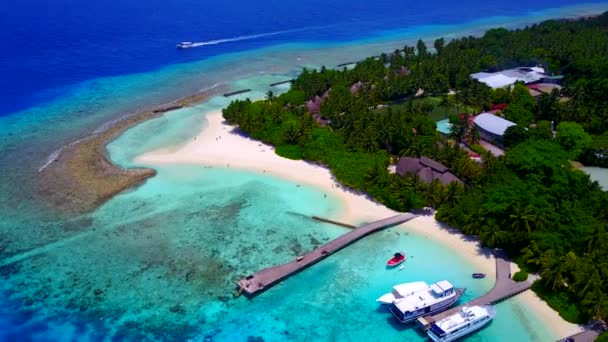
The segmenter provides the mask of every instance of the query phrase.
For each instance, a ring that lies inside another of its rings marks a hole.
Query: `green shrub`
[[[605,332],[601,334],[595,341],[596,342],[608,342],[608,332]]]
[[[484,155],[487,151],[485,148],[480,145],[476,144],[472,145],[470,145],[469,148],[473,151],[480,155],[480,156]]]
[[[522,282],[527,280],[528,278],[528,273],[522,270],[520,270],[513,275],[512,279],[517,282]]]
[[[277,155],[284,157],[289,159],[298,160],[302,159],[302,156],[303,152],[301,146],[286,144],[284,145],[277,146],[275,151]]]
[[[294,90],[293,89],[279,96],[279,100],[283,103],[286,104],[290,104],[294,106],[303,105],[306,99],[306,95],[304,91]]]

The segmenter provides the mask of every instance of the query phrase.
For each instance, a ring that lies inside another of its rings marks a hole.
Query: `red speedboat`
[[[393,258],[392,258],[387,262],[387,266],[392,267],[396,266],[402,263],[406,260],[405,254],[401,252],[399,252],[394,254]]]

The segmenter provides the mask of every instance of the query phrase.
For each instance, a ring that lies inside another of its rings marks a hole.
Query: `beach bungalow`
[[[554,89],[561,90],[561,86],[557,84],[549,83],[533,83],[535,84],[531,84],[527,85],[531,95],[535,97],[541,96],[543,94],[551,94],[551,93]]]
[[[482,139],[491,142],[496,142],[497,144],[502,146],[503,142],[503,136],[507,128],[516,125],[516,124],[512,122],[501,117],[495,115],[491,113],[482,113],[474,118],[474,123],[478,130]]]
[[[509,69],[491,73],[485,72],[474,73],[469,76],[481,82],[486,84],[493,89],[509,87],[519,81],[523,82],[526,84],[537,83],[549,77],[545,74],[545,70],[541,67],[519,67],[517,68]]]
[[[444,185],[447,185],[453,182],[464,184],[461,180],[449,171],[447,167],[436,161],[425,157],[417,158],[407,157],[400,158],[396,168],[396,173],[402,176],[409,174],[416,174],[423,182],[430,183],[437,179]]]

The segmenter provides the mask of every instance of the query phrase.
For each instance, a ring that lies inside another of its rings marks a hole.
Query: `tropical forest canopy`
[[[578,20],[553,20],[517,30],[493,29],[480,38],[467,37],[449,41],[437,38],[429,48],[424,42],[359,62],[351,69],[304,70],[293,82],[291,90],[279,96],[271,93],[262,101],[234,101],[223,112],[225,119],[256,138],[276,146],[276,152],[282,156],[326,164],[344,185],[369,194],[389,207],[401,211],[431,206],[437,209],[436,218],[479,238],[484,246],[503,248],[527,271],[539,273],[542,277],[532,288],[569,320],[577,323],[608,316],[608,194],[571,165],[572,160],[608,167],[608,13],[598,17]],[[542,64],[552,74],[564,76],[562,89],[533,99],[525,85],[517,84],[509,89],[493,89],[469,77],[471,73]],[[504,134],[506,154],[498,159],[478,145],[479,133],[470,125],[468,115],[499,107],[506,118],[517,123]],[[443,185],[436,180],[429,184],[411,175],[400,176],[386,170],[400,156],[426,156],[442,163],[464,182]],[[447,139],[437,134],[435,119],[448,116],[453,124],[451,136]],[[483,163],[474,162],[458,145],[462,141],[482,157]]]

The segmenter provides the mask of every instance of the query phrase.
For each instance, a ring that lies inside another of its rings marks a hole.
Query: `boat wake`
[[[217,45],[225,43],[237,42],[239,41],[259,39],[260,38],[285,34],[305,31],[318,28],[320,27],[306,27],[304,28],[278,31],[256,34],[250,35],[246,35],[228,38],[213,40],[202,42],[193,42],[189,47],[199,47],[213,45]]]

